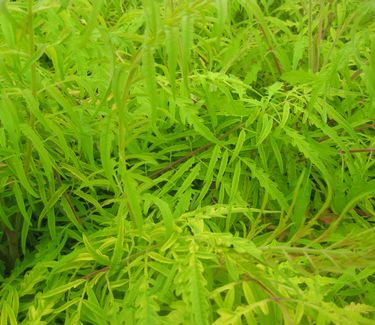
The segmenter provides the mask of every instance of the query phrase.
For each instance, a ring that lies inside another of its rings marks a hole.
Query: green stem
[[[308,55],[309,67],[311,71],[314,71],[314,45],[312,31],[312,9],[313,5],[312,4],[312,0],[309,0],[308,17],[308,34],[309,40]]]
[[[29,46],[29,52],[30,58],[34,55],[35,49],[34,31],[33,26],[33,7],[32,0],[28,0],[28,24]],[[31,64],[30,68],[31,76],[31,90],[34,97],[36,97],[37,91],[36,70],[36,63],[35,61]],[[34,117],[30,112],[30,118],[34,118]]]
[[[35,45],[33,25],[33,5],[32,0],[28,0],[28,6],[27,25],[27,29],[29,37],[29,55],[31,59],[34,55],[35,49]],[[31,91],[33,96],[37,101],[37,87],[36,66],[36,62],[33,62],[30,67],[31,81]],[[25,154],[25,166],[24,164],[25,173],[27,174],[32,153],[32,149],[33,147],[31,141],[28,141]],[[33,129],[35,122],[35,117],[32,113],[30,108],[29,113],[29,124]]]

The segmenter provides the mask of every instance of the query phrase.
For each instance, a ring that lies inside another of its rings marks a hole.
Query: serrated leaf
[[[52,297],[56,295],[62,294],[71,289],[77,287],[87,281],[84,279],[79,279],[74,281],[73,281],[66,284],[53,289],[44,293],[39,296],[40,299],[47,299]]]
[[[186,178],[182,184],[179,188],[175,196],[178,197],[180,197],[182,193],[183,193],[190,187],[193,182],[197,177],[200,171],[201,165],[201,163],[198,163],[191,171],[187,178]]]
[[[112,257],[111,262],[115,267],[119,264],[122,258],[124,252],[124,248],[125,228],[125,218],[123,215],[119,214],[116,219],[117,223],[117,235],[116,242],[114,248]],[[121,209],[118,211],[122,211]]]
[[[215,146],[213,150],[204,180],[204,184],[202,189],[197,200],[197,202],[201,202],[210,189],[213,179],[214,173],[214,169],[219,158],[220,152],[220,148],[219,146]]]
[[[70,205],[67,199],[63,196],[61,199],[61,205],[63,209],[66,214],[67,218],[73,223],[78,230],[83,231],[83,227],[82,226],[77,218],[77,216]]]
[[[176,75],[177,59],[178,55],[177,50],[177,45],[179,40],[178,35],[178,28],[174,26],[168,26],[165,31],[166,35],[166,49],[168,57],[168,63],[169,83],[170,81],[173,96],[176,97]]]
[[[375,180],[370,180],[372,181],[364,182],[358,182],[353,185],[345,199],[346,204],[340,213],[340,216],[342,216],[349,211],[350,208],[354,206],[356,202],[363,198],[367,196],[374,196],[375,194]]]
[[[221,182],[224,174],[227,169],[228,161],[228,151],[226,150],[224,150],[223,156],[222,156],[219,169],[216,180],[217,185],[220,185]]]
[[[187,13],[183,13],[181,24],[182,40],[182,67],[183,75],[185,90],[188,94],[189,84],[188,78],[189,74],[189,65],[191,49],[193,44],[194,30],[194,19],[191,14]]]
[[[268,136],[271,132],[273,126],[273,122],[271,117],[269,117],[269,115],[265,113],[262,117],[262,125],[261,130],[259,134],[257,134],[256,146],[259,146]]]
[[[185,162],[181,165],[179,167],[175,173],[168,181],[168,182],[163,188],[159,194],[160,197],[165,195],[167,193],[175,186],[177,182],[191,167],[194,163],[195,161],[195,157],[192,157]]]
[[[145,44],[143,49],[142,64],[146,87],[148,96],[150,101],[151,117],[151,123],[152,127],[156,127],[157,115],[158,105],[159,107],[158,100],[159,102],[157,91],[157,85],[154,59],[153,52],[149,44]]]
[[[109,257],[105,255],[98,249],[96,249],[93,247],[85,234],[82,235],[83,242],[86,248],[94,260],[98,262],[101,265],[110,265],[110,261]]]
[[[234,171],[233,175],[231,188],[230,197],[231,202],[233,201],[238,191],[239,181],[240,181],[241,169],[241,161],[239,160],[236,165]]]
[[[266,174],[264,170],[259,167],[253,162],[252,162],[248,159],[243,159],[243,161],[250,169],[254,177],[257,178],[260,184],[268,193],[271,197],[279,203],[282,209],[286,210],[288,209],[288,205],[286,199],[284,195],[279,189],[276,183],[271,180],[270,177]]]
[[[255,302],[256,302],[256,300],[252,291],[249,285],[246,281],[243,281],[242,284],[242,289],[247,302],[249,305]]]
[[[39,216],[38,221],[38,227],[40,227],[42,221],[46,214],[54,207],[57,202],[61,197],[67,190],[67,189],[71,186],[67,184],[63,184],[51,197],[47,204],[43,209]]]
[[[157,325],[162,324],[162,320],[158,313],[160,308],[158,304],[157,304],[155,300],[155,296],[151,295],[149,288],[148,280],[146,277],[141,283],[139,287],[140,294],[138,296],[136,300],[137,310],[136,312],[137,324],[148,325]]]
[[[189,123],[192,124],[193,127],[195,131],[209,141],[216,144],[221,144],[221,141],[216,138],[213,134],[208,127],[207,127],[200,121],[198,117],[197,118],[194,114],[190,114],[188,117]]]
[[[281,153],[280,147],[279,147],[277,142],[273,136],[269,138],[270,140],[271,147],[278,165],[279,169],[281,174],[284,174],[284,166],[283,159]]]
[[[173,228],[173,222],[174,224],[173,216],[169,204],[163,200],[155,196],[148,194],[146,194],[143,198],[148,199],[156,205],[159,209],[161,213],[163,219],[166,232],[166,235],[169,236],[171,235]]]
[[[22,132],[32,143],[34,147],[38,153],[47,177],[51,183],[54,183],[53,178],[53,169],[54,163],[51,158],[43,143],[43,142],[39,135],[27,124],[22,124],[21,123],[20,128]]]
[[[125,179],[126,193],[128,205],[131,214],[139,231],[143,229],[143,217],[141,207],[141,199],[139,194],[137,190],[137,184],[135,180],[131,176],[130,172],[126,171],[125,174]]]
[[[243,129],[241,129],[240,134],[239,134],[235,148],[231,156],[231,159],[229,164],[233,163],[234,161],[238,156],[241,150],[246,139],[246,131]]]
[[[190,255],[188,269],[190,276],[188,281],[190,294],[190,301],[192,308],[192,319],[194,323],[200,325],[209,324],[209,319],[208,312],[209,308],[208,299],[208,291],[206,287],[207,283],[203,275],[204,268],[202,264],[196,255],[195,249],[196,249],[195,245],[191,245]]]

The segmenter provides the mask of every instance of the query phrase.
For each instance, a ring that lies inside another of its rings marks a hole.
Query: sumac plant
[[[375,182],[374,154],[375,150],[375,6],[372,0],[266,0],[40,0],[0,1],[0,324],[219,324],[340,324],[375,324],[375,219],[374,204]]]

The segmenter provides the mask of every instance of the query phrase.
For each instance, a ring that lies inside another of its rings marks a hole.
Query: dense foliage
[[[374,134],[375,96],[375,2],[362,0],[283,0],[53,0],[0,2],[0,320],[0,324],[345,324],[375,324]]]

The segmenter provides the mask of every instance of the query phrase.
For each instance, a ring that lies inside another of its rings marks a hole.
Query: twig
[[[368,129],[375,129],[375,123],[369,123],[371,124],[366,124],[362,126],[356,128],[353,130],[357,132],[362,131]],[[329,136],[325,136],[323,137],[322,137],[317,141],[321,142],[326,140],[330,138]]]
[[[368,124],[361,127],[355,128],[355,131],[362,131],[362,130],[374,128],[375,130],[375,123],[371,123],[373,124]]]
[[[272,56],[272,58],[279,74],[280,76],[283,72],[283,68],[281,63],[275,52],[274,48],[273,48],[271,43],[267,36],[267,34],[265,30],[261,24],[260,23],[260,28],[265,40],[265,41]]]
[[[140,251],[130,255],[125,258],[118,264],[116,264],[116,266],[120,265],[124,265],[130,261],[131,261],[138,257],[147,253],[152,249],[157,248],[161,246],[161,244],[153,244],[155,245],[150,245],[147,249]],[[111,268],[111,266],[109,265],[94,271],[82,277],[85,279],[89,279],[99,273],[103,273],[108,272]]]
[[[340,150],[339,152],[340,154],[351,153],[369,152],[375,152],[375,148],[360,148],[358,149],[351,149],[347,151],[343,150]]]
[[[89,279],[96,275],[96,274],[101,273],[107,272],[110,268],[111,267],[107,266],[105,267],[104,267],[98,270],[96,270],[84,276],[83,277],[83,278],[88,280]]]
[[[178,165],[186,161],[192,157],[206,150],[214,144],[213,142],[209,142],[205,144],[188,153],[184,156],[172,162],[168,165],[160,170],[155,172],[149,176],[152,180],[158,177],[177,166]],[[221,140],[225,138],[232,133],[243,127],[246,124],[243,122],[231,129],[222,135],[217,138]]]

